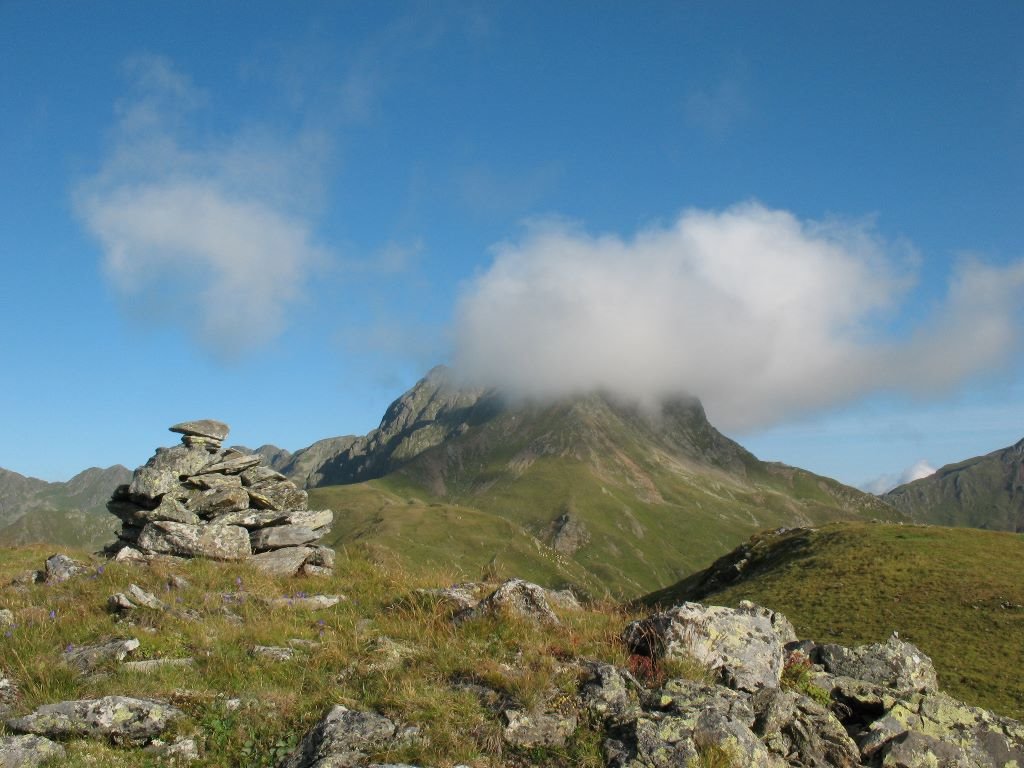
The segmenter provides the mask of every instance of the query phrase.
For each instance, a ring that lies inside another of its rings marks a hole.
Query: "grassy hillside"
[[[747,599],[783,612],[794,624],[799,636],[848,645],[884,641],[894,630],[933,657],[942,687],[953,695],[1019,719],[1024,715],[1024,535],[926,526],[841,523],[813,529],[758,536],[746,550],[711,569],[643,599],[647,604],[672,604],[689,599],[730,606]],[[730,584],[733,564],[741,562],[740,576]]]

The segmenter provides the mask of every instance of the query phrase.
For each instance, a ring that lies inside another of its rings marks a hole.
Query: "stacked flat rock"
[[[182,435],[182,445],[159,449],[145,465],[135,469],[131,484],[117,487],[106,507],[122,521],[116,557],[123,560],[148,560],[155,556],[198,557],[220,560],[247,560],[270,573],[324,575],[333,568],[334,551],[317,543],[330,529],[334,514],[329,510],[308,510],[308,494],[280,473],[262,464],[261,456],[221,446],[230,429],[226,424],[212,419],[179,423],[169,429]]]

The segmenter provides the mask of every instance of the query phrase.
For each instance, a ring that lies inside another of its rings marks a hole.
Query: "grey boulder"
[[[247,558],[251,553],[247,529],[238,526],[224,525],[207,525],[203,526],[183,524],[167,521],[156,521],[146,525],[139,537],[138,542],[141,549],[156,553],[187,557],[203,557],[216,560],[239,560]]]
[[[795,630],[783,615],[745,601],[736,609],[687,603],[628,625],[621,637],[632,653],[656,658],[677,656],[688,657],[711,670],[723,684],[735,689],[754,692],[762,688],[778,688],[785,661],[785,644],[796,640]]]
[[[834,675],[848,677],[882,686],[902,692],[919,691],[934,691],[938,689],[937,675],[930,658],[912,644],[903,641],[893,634],[886,643],[866,645],[849,648],[837,645],[820,645],[815,650],[815,656],[827,672]]]

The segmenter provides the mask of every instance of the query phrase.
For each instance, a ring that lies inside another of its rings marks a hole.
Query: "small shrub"
[[[784,667],[781,679],[782,687],[799,692],[807,696],[822,706],[828,708],[831,703],[831,697],[828,691],[813,683],[814,668],[812,662],[804,653],[798,651],[791,654]]]

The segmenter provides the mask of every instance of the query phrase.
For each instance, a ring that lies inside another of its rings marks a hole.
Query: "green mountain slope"
[[[50,483],[0,469],[0,544],[7,545],[41,542],[56,545],[98,549],[115,538],[118,522],[106,509],[106,502],[117,485],[131,481],[131,472],[120,464],[105,469],[90,468],[63,482]]]
[[[653,414],[596,394],[551,404],[508,404],[493,393],[457,393],[436,369],[387,411],[402,417],[398,424],[387,416],[360,451],[335,458],[323,476],[349,478],[370,475],[368,482],[311,488],[311,505],[331,507],[337,513],[331,543],[341,547],[355,542],[394,553],[408,563],[434,566],[449,563],[471,577],[486,568],[513,572],[546,583],[572,582],[594,593],[634,596],[673,581],[705,565],[758,530],[785,525],[815,524],[837,519],[893,516],[894,511],[876,498],[802,470],[761,461],[710,426],[698,401],[677,398]]]
[[[995,530],[1024,531],[1024,439],[1010,447],[943,467],[930,476],[898,487],[884,495],[883,499],[915,520],[943,525],[968,526]]]
[[[1019,719],[1024,713],[1024,537],[1016,534],[952,528],[854,523],[839,523],[816,529],[801,529],[763,534],[681,582],[642,598],[649,605],[670,605],[689,600],[734,606],[744,599],[781,611],[793,622],[800,636],[847,645],[885,641],[894,630],[933,658],[942,686],[953,694]]]

